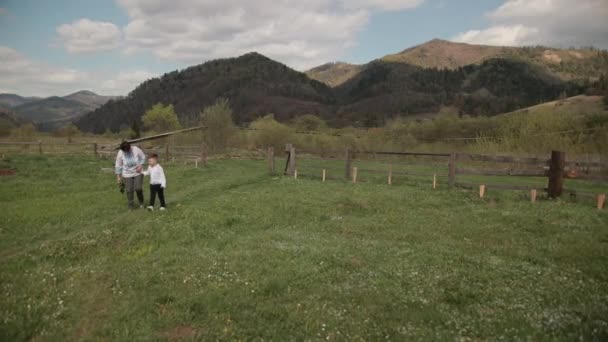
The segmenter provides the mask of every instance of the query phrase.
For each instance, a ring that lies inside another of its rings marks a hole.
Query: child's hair
[[[120,150],[122,150],[124,152],[128,152],[131,148],[131,146],[129,142],[127,141],[123,141],[120,145]]]
[[[158,155],[154,153],[155,154],[151,154],[149,157],[149,158],[153,158],[158,160]]]

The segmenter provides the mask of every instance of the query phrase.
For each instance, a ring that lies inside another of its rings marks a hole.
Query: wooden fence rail
[[[299,151],[300,159],[324,162],[344,162],[344,178],[350,180],[361,181],[361,176],[367,173],[387,173],[387,184],[392,184],[394,175],[432,177],[434,188],[438,177],[437,172],[430,174],[422,172],[399,171],[394,169],[395,165],[401,164],[415,166],[443,167],[447,166],[447,183],[449,187],[475,188],[479,186],[482,194],[488,189],[515,190],[545,191],[552,198],[560,197],[566,191],[571,194],[579,194],[583,196],[592,196],[589,192],[564,189],[564,180],[569,178],[601,182],[608,181],[608,164],[595,161],[566,160],[565,152],[554,151],[547,158],[500,155],[488,155],[465,153],[434,153],[412,152],[376,151],[357,151],[347,148],[344,152],[344,157],[328,158],[324,156],[316,157],[314,152],[308,151]],[[547,187],[542,187],[529,185],[505,184],[479,184],[458,180],[459,175],[464,175],[506,177],[543,177],[547,179]],[[447,161],[447,164],[427,163],[406,163],[395,160],[378,159],[377,156],[410,157],[426,157],[437,158]],[[286,174],[293,175],[297,170],[297,162],[296,149],[294,145],[288,144],[285,151],[287,155]],[[358,167],[364,160],[383,163],[387,166],[386,170],[377,169],[366,167]],[[372,159],[358,159],[365,155],[371,155]],[[338,151],[331,151],[332,155],[338,155]],[[325,168],[323,173],[319,172],[319,175],[325,175]],[[438,175],[445,178],[445,173]],[[496,167],[502,164],[507,167]],[[326,155],[331,153],[325,150]],[[355,177],[355,168],[357,173]]]

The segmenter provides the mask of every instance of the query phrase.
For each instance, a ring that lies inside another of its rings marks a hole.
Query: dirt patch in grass
[[[191,339],[196,336],[197,331],[194,327],[186,325],[179,325],[165,331],[161,335],[168,339],[168,341],[181,341]]]

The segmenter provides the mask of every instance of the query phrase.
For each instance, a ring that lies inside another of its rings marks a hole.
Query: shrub
[[[215,104],[209,107],[205,108],[201,115],[201,124],[205,126],[203,133],[203,139],[210,152],[219,152],[225,149],[236,132],[232,117],[232,111],[228,99],[218,99]]]

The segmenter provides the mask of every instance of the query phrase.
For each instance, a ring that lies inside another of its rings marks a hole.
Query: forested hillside
[[[173,104],[183,123],[187,124],[195,122],[203,108],[212,104],[219,98],[226,98],[230,100],[235,114],[234,120],[238,123],[245,123],[265,114],[274,113],[277,119],[286,120],[303,113],[315,114],[326,117],[330,114],[330,106],[334,101],[333,92],[328,86],[309,78],[304,74],[293,70],[282,64],[256,53],[250,53],[237,58],[216,60],[182,70],[169,73],[159,78],[155,78],[142,83],[124,99],[110,102],[79,120],[77,124],[82,130],[101,133],[108,129],[115,131],[131,125],[134,121],[139,120],[145,111],[156,103]]]
[[[437,113],[447,107],[461,115],[490,116],[565,97],[578,95],[598,87],[598,80],[566,80],[540,65],[510,58],[490,58],[480,63],[454,68],[426,68],[401,62],[374,61],[338,86],[332,88],[284,65],[256,53],[251,53],[237,58],[216,60],[171,73],[144,82],[124,99],[109,102],[76,122],[82,130],[101,133],[109,129],[115,132],[139,123],[144,112],[158,102],[173,105],[183,125],[188,126],[197,123],[201,111],[219,98],[228,98],[234,111],[234,121],[241,126],[272,112],[277,120],[285,122],[297,116],[312,114],[319,116],[333,126],[380,126],[395,117]],[[345,66],[343,75],[352,72],[352,68]]]

